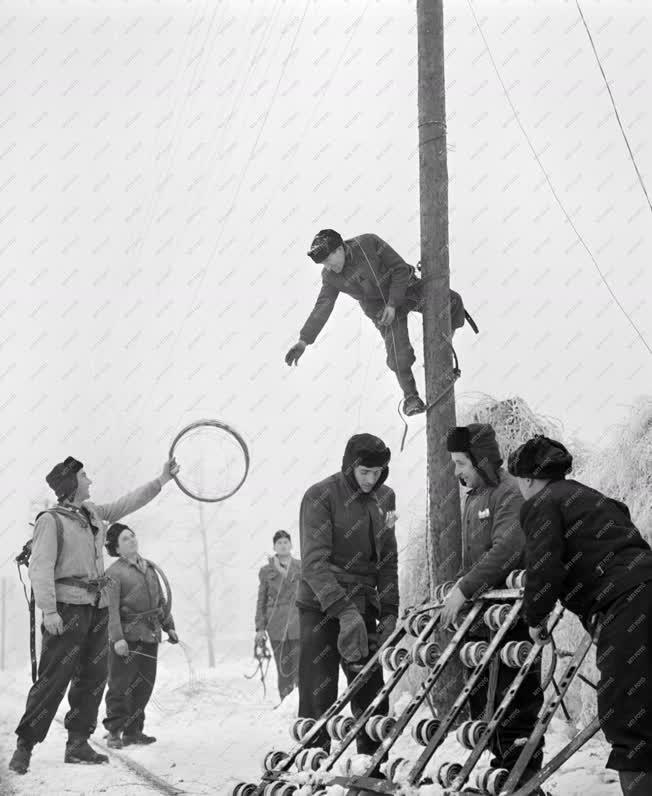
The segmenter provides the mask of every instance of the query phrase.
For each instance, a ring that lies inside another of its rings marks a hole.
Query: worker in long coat
[[[624,796],[651,796],[652,785],[652,550],[635,525],[625,504],[575,480],[565,478],[572,468],[572,456],[561,443],[538,435],[520,447],[510,456],[509,470],[516,477],[525,501],[521,510],[521,524],[525,533],[527,570],[524,603],[532,640],[547,640],[547,618],[558,600],[579,617],[587,629],[598,628],[596,663],[600,673],[597,695],[598,714],[604,733],[612,748],[606,766],[618,772]]]
[[[273,537],[274,555],[268,558],[268,563],[259,570],[259,585],[255,621],[257,645],[262,643],[265,637],[269,637],[276,665],[278,689],[281,700],[285,699],[298,683],[299,633],[299,624],[296,600],[300,576],[300,561],[292,556],[292,543],[290,534],[284,530],[278,530]]]

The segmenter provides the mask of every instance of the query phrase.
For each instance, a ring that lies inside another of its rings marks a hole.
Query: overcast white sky
[[[177,428],[202,415],[233,423],[251,444],[252,470],[245,488],[222,507],[208,510],[219,589],[234,608],[222,612],[220,630],[232,630],[236,619],[250,624],[258,567],[277,527],[297,528],[299,498],[308,485],[338,468],[346,438],[362,429],[383,435],[395,453],[392,476],[405,524],[423,515],[424,434],[416,435],[403,455],[398,455],[402,427],[395,410],[400,397],[376,332],[352,299],[341,297],[325,332],[292,372],[282,363],[319,290],[319,270],[304,254],[313,235],[320,227],[336,227],[346,237],[376,231],[413,264],[419,259],[415,3],[409,2],[94,2],[4,2],[0,22],[0,241],[2,417],[2,536],[7,562],[27,534],[28,499],[47,493],[43,475],[69,453],[85,461],[98,500],[113,497],[156,474]],[[555,202],[503,95],[466,0],[446,3],[446,60],[450,186],[451,285],[460,291],[482,330],[477,338],[468,327],[455,336],[463,373],[457,392],[523,397],[534,410],[559,418],[566,429],[597,445],[635,398],[650,389],[650,354],[620,310]],[[524,126],[566,208],[622,305],[652,345],[650,214],[625,148],[574,2],[474,2],[473,6]],[[651,129],[652,15],[645,2],[583,2],[642,174],[652,184]],[[168,567],[180,593],[179,610],[191,610],[198,545],[195,505],[170,485],[165,498],[132,522],[143,531],[143,552]],[[13,570],[3,557],[1,573],[13,580]],[[411,326],[420,347],[420,317]],[[422,418],[411,420],[411,432],[424,427]]]

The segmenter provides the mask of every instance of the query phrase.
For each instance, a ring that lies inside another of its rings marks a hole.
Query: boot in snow
[[[109,762],[108,756],[96,752],[88,743],[87,737],[74,735],[70,735],[65,749],[64,762],[74,764],[100,764]]]
[[[18,736],[17,741],[16,749],[13,754],[9,764],[9,769],[20,775],[26,774],[29,768],[31,757],[31,753],[33,748],[33,744]]]
[[[650,796],[652,793],[652,772],[646,771],[618,771],[622,792],[624,796]]]
[[[123,743],[120,731],[116,732],[109,732],[107,739],[107,745],[109,748],[120,749],[123,747]]]
[[[403,414],[407,416],[411,416],[425,412],[426,406],[418,394],[413,394],[405,397],[402,408]]]
[[[122,738],[122,742],[123,746],[134,745],[148,745],[154,743],[157,739],[153,736],[149,736],[140,731],[132,734],[124,732]]]

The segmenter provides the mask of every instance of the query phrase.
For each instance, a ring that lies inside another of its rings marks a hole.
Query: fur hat
[[[511,474],[518,477],[548,480],[561,480],[572,470],[572,456],[562,443],[538,434],[513,451],[509,458],[508,469]]]
[[[109,555],[113,557],[118,557],[119,555],[117,548],[118,541],[120,536],[124,530],[131,530],[127,525],[120,523],[113,523],[106,532],[105,543],[105,547]]]
[[[72,498],[76,491],[78,485],[77,478],[77,473],[83,469],[83,463],[69,456],[62,462],[57,464],[46,476],[46,482],[55,493],[59,501]]]
[[[474,423],[464,427],[457,427],[450,430],[447,437],[447,451],[465,453],[487,483],[497,483],[497,472],[504,463],[497,442],[494,428],[489,424]]]
[[[333,252],[344,243],[340,234],[334,230],[330,229],[325,229],[319,231],[313,240],[310,249],[306,254],[316,263],[321,264]]]

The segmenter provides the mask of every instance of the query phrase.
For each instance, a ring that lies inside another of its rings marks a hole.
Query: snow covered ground
[[[273,710],[277,701],[274,672],[270,668],[268,695],[264,700],[259,679],[246,680],[244,674],[253,672],[252,661],[244,657],[219,661],[215,669],[195,669],[188,665],[181,649],[162,645],[156,691],[148,715],[146,730],[159,738],[151,747],[123,750],[122,755],[140,763],[158,777],[188,794],[227,794],[237,781],[256,781],[264,754],[271,749],[289,749],[292,743],[288,731],[297,709],[296,691],[279,709]],[[100,794],[134,796],[158,792],[115,759],[109,766],[70,766],[63,763],[65,732],[60,723],[55,723],[45,743],[36,747],[30,772],[24,777],[14,776],[6,767],[14,742],[13,731],[22,711],[28,684],[27,669],[18,673],[0,672],[1,713],[0,719],[0,795],[46,796]],[[616,796],[620,791],[613,773],[605,771],[606,748],[603,741],[595,739],[576,755],[550,782],[548,790],[556,796],[583,796],[588,791],[594,796]],[[555,753],[566,741],[569,731],[563,721],[557,721],[547,737],[547,755]],[[432,763],[463,758],[463,753],[452,736],[438,752]],[[396,755],[414,759],[417,748],[409,737],[395,746]],[[101,740],[104,732],[100,726],[95,736]],[[62,719],[66,709],[65,701],[58,714]]]

